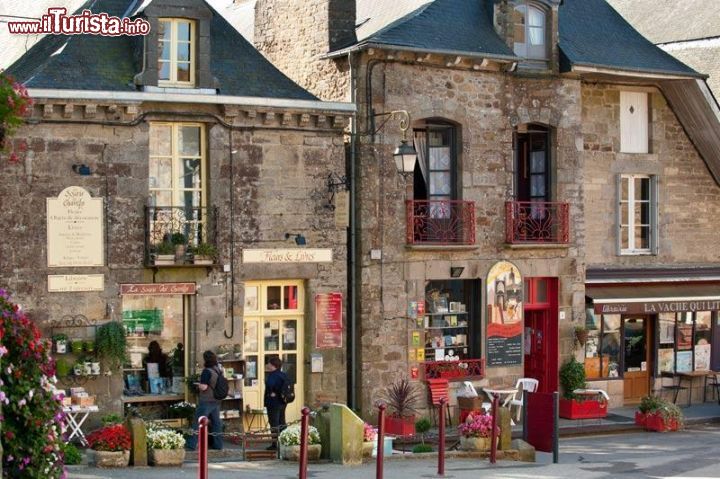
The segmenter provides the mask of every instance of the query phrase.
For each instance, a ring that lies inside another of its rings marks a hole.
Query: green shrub
[[[584,389],[586,386],[586,377],[584,365],[580,363],[573,357],[570,361],[566,362],[560,369],[559,374],[560,382],[563,388],[563,398],[568,399],[580,399],[572,392],[576,389]]]
[[[64,463],[67,465],[78,465],[82,463],[82,454],[79,450],[74,444],[70,443],[63,443],[62,450],[64,458]]]
[[[433,448],[431,445],[427,444],[418,444],[413,447],[412,452],[415,453],[422,453],[433,452]]]
[[[117,369],[121,367],[126,357],[126,336],[125,331],[120,322],[112,321],[102,325],[97,329],[96,338],[96,348],[98,353],[107,363],[109,369]]]
[[[111,413],[101,417],[101,421],[104,426],[107,426],[116,424],[120,424],[123,422],[123,418],[119,414]]]
[[[164,255],[174,255],[175,251],[175,247],[172,243],[168,242],[164,242],[160,243],[158,243],[155,247],[157,254]]]
[[[431,429],[431,423],[429,419],[425,417],[418,419],[415,423],[416,432],[422,434],[426,433],[427,432]]]

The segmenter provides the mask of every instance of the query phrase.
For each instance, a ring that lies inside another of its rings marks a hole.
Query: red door
[[[528,278],[525,283],[526,291],[526,301],[524,311],[525,330],[524,341],[524,373],[525,377],[537,379],[539,383],[537,391],[545,393],[553,392],[558,390],[558,335],[557,278]]]

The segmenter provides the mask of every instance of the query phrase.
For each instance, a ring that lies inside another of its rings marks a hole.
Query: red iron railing
[[[564,244],[569,243],[569,204],[556,202],[525,202],[507,201],[506,206],[506,243],[513,244],[553,243]]]
[[[471,201],[449,200],[406,200],[407,224],[407,243],[413,245],[474,245],[476,234],[475,203]]]
[[[447,361],[428,361],[424,363],[425,375],[425,379],[445,378],[451,381],[457,381],[471,379],[480,379],[484,377],[484,359],[465,359],[467,360]]]

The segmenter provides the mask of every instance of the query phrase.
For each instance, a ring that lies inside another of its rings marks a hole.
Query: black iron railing
[[[159,255],[176,255],[175,264],[183,264],[192,257],[188,254],[194,250],[201,252],[210,252],[209,256],[215,256],[217,232],[217,207],[167,207],[145,206],[145,265],[157,265]]]

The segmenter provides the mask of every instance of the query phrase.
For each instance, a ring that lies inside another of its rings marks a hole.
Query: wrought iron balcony
[[[569,240],[569,204],[557,202],[525,202],[507,201],[506,206],[506,243],[511,244],[536,244],[540,243],[567,244]]]
[[[428,361],[424,363],[425,379],[446,378],[450,381],[459,381],[471,379],[480,379],[485,377],[485,367],[483,359],[466,359],[454,361]]]
[[[476,234],[475,203],[471,201],[449,200],[406,200],[407,226],[407,243],[411,245],[474,245]]]
[[[217,207],[167,207],[145,206],[145,264],[160,266],[182,265],[187,264],[193,259],[195,264],[211,264],[215,262],[217,249],[216,239]],[[206,258],[200,261],[189,253],[196,250],[195,256]],[[175,259],[168,259],[172,254]]]

